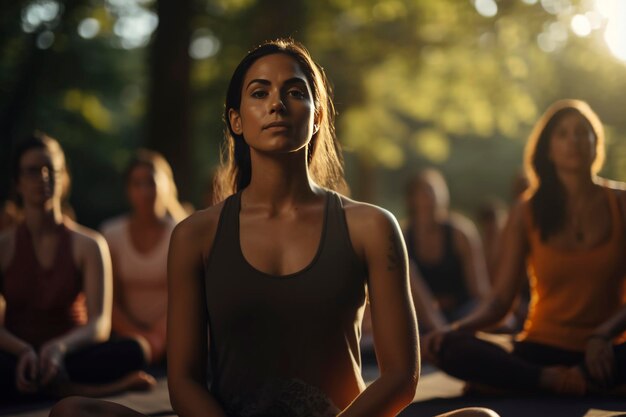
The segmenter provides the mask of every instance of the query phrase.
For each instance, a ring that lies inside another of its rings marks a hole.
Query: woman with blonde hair
[[[147,358],[150,363],[158,363],[164,359],[166,349],[167,289],[166,263],[170,237],[175,225],[187,215],[177,198],[177,191],[171,167],[163,156],[157,152],[145,149],[138,149],[132,158],[125,171],[126,194],[131,206],[131,212],[105,222],[101,230],[110,247],[113,263],[114,290],[112,330],[118,335],[137,338],[145,348]]]

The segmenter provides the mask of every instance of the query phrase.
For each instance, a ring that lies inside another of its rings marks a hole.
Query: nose
[[[44,166],[44,167],[41,168],[40,173],[40,177],[43,181],[48,182],[50,179],[51,175],[50,170],[49,168]]]
[[[281,96],[282,95],[276,94],[273,98],[271,102],[270,109],[270,113],[282,113],[286,112],[286,107]]]

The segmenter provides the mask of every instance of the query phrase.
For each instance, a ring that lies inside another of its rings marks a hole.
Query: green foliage
[[[608,126],[607,176],[626,181],[626,119],[622,116],[626,105],[626,64],[611,56],[598,29],[586,37],[577,37],[569,30],[550,54],[538,47],[538,37],[557,27],[568,27],[572,15],[588,11],[590,2],[573,0],[571,8],[549,14],[539,2],[531,6],[519,0],[498,2],[499,12],[493,17],[481,17],[470,0],[282,0],[274,2],[255,0],[191,0],[194,13],[191,30],[192,40],[202,47],[192,66],[192,164],[197,177],[192,201],[199,205],[212,168],[218,163],[222,131],[223,100],[230,73],[247,50],[264,40],[280,36],[292,36],[306,44],[334,82],[338,119],[338,134],[347,151],[347,171],[357,197],[365,197],[401,211],[403,181],[415,169],[432,164],[443,169],[450,183],[454,204],[470,212],[486,194],[508,199],[510,178],[520,169],[522,145],[535,120],[548,104],[561,97],[577,97],[588,101]],[[92,226],[125,207],[120,175],[131,150],[145,142],[142,134],[147,109],[150,25],[156,1],[66,0],[57,17],[25,33],[23,20],[29,7],[54,0],[2,2],[0,42],[0,105],[4,111],[18,105],[19,111],[1,134],[19,138],[35,127],[48,131],[65,145],[74,173],[73,202],[81,220]],[[45,30],[55,34],[51,47],[42,50],[36,45]],[[127,38],[138,26],[146,30],[135,39]]]

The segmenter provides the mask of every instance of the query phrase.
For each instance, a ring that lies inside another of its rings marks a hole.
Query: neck
[[[306,149],[304,148],[300,151],[279,155],[269,155],[251,151],[252,172],[250,184],[245,188],[246,199],[248,203],[267,205],[275,207],[292,205],[314,198],[317,194],[318,187],[310,177],[306,159]]]
[[[35,207],[26,205],[24,208],[24,220],[27,227],[33,236],[51,231],[55,229],[63,222],[63,217],[60,205],[60,202],[56,203],[52,203],[43,207]]]
[[[156,210],[150,210],[144,211],[134,210],[131,216],[131,221],[135,224],[139,226],[143,226],[148,227],[157,225],[161,224],[165,216],[165,212],[160,213]]]
[[[569,172],[556,172],[565,189],[568,198],[575,198],[573,199],[583,198],[591,194],[594,190],[595,184],[588,172],[583,173],[576,171]]]
[[[446,213],[442,210],[435,210],[431,212],[418,212],[415,217],[415,224],[421,229],[427,229],[441,224],[445,221],[446,217]]]

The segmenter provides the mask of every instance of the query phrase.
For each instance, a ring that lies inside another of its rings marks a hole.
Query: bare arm
[[[25,341],[20,339],[8,331],[4,326],[6,310],[6,300],[0,292],[0,350],[17,356],[21,353],[33,348],[30,344]],[[11,228],[0,234],[0,282],[2,282],[4,272],[8,267],[13,256],[14,248],[14,236],[15,230]]]
[[[128,302],[125,296],[125,288],[121,279],[117,265],[115,252],[115,248],[111,246],[111,251],[113,278],[113,293],[112,316],[112,329],[120,335],[132,335],[148,331],[142,324],[137,322],[128,312],[126,308]]]
[[[473,223],[466,219],[460,219],[453,223],[454,231],[454,242],[458,252],[461,257],[466,284],[473,298],[477,300],[481,300],[486,298],[490,290],[490,284],[484,252],[480,236]]]
[[[402,236],[396,221],[388,212],[369,206],[358,207],[359,213],[347,221],[354,232],[355,249],[360,248],[369,272],[369,291],[375,347],[380,371],[380,376],[345,409],[338,415],[342,417],[363,416],[395,416],[411,402],[414,397],[419,375],[420,365],[416,319],[409,286],[407,256]]]
[[[411,291],[412,297],[417,313],[418,322],[430,331],[443,328],[448,322],[440,310],[434,296],[423,279],[415,262],[409,259],[409,270]]]
[[[63,356],[82,347],[93,343],[106,341],[110,335],[111,321],[112,283],[110,254],[106,242],[102,236],[95,232],[71,223],[69,227],[73,236],[73,253],[74,259],[83,275],[83,287],[86,299],[88,320],[84,326],[79,326],[62,336],[48,341],[41,347],[39,360],[42,379],[44,385],[52,380],[62,365]]]
[[[509,217],[503,234],[502,249],[502,254],[497,271],[493,289],[483,303],[469,316],[453,324],[452,329],[476,330],[482,329],[497,322],[504,317],[512,306],[522,284],[520,271],[524,266],[526,256],[528,249],[523,212],[525,203],[519,203],[513,208]]]
[[[14,335],[4,327],[4,319],[6,304],[4,297],[0,293],[0,351],[6,352],[17,356],[33,348],[30,344]]]
[[[110,334],[111,322],[112,284],[111,260],[107,244],[103,237],[91,231],[92,236],[75,234],[75,246],[80,247],[77,255],[83,275],[83,283],[86,300],[88,319],[87,324],[78,328],[57,339],[57,342],[64,345],[66,352],[70,352],[88,344],[107,340]]]
[[[226,417],[225,413],[207,388],[207,360],[208,356],[207,337],[207,327],[208,323],[204,287],[202,243],[209,239],[212,241],[217,223],[217,215],[211,217],[207,222],[198,213],[183,221],[175,228],[171,239],[168,260],[168,283],[169,295],[168,318],[168,385],[172,407],[180,417]],[[200,214],[206,217],[206,212]]]

